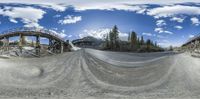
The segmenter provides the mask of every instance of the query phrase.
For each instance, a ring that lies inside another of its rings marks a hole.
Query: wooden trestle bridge
[[[191,37],[187,42],[182,45],[182,47],[184,50],[188,50],[192,51],[195,50],[200,50],[200,34],[197,34],[199,35],[195,35],[192,39]]]
[[[44,37],[48,39],[49,39],[49,45],[48,50],[52,52],[53,53],[59,53],[57,52],[62,53],[68,51],[69,51],[70,47],[69,42],[64,40],[64,39],[59,36],[58,33],[54,32],[50,30],[46,29],[32,28],[23,27],[19,28],[16,28],[5,31],[1,33],[0,34],[0,40],[4,40],[3,44],[4,45],[0,47],[4,49],[2,50],[9,50],[9,38],[12,37],[19,36],[19,39],[18,46],[21,52],[23,47],[24,46],[22,42],[23,38],[23,36],[32,36],[36,38],[35,50],[36,54],[36,55],[40,55],[40,51],[41,47],[40,37]]]

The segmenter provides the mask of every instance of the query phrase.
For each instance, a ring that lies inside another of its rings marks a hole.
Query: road
[[[89,49],[84,49],[74,52],[70,52],[53,56],[44,57],[40,58],[0,58],[0,98],[4,98],[19,99],[23,98],[26,99],[67,99],[103,99],[117,99],[115,98],[124,99],[131,99],[135,98],[140,99],[145,99],[152,98],[150,99],[167,98],[181,99],[183,98],[187,99],[200,98],[200,59],[192,57],[188,53],[177,54],[169,52],[155,53],[137,53],[117,52],[101,51]]]

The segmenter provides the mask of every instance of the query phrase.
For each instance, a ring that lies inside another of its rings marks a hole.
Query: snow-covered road
[[[109,98],[114,99],[118,98],[122,99],[126,98],[131,99],[135,98],[140,99],[144,99],[151,98],[155,99],[160,98],[183,98],[187,99],[194,98],[200,98],[200,58],[194,58],[189,55],[184,53],[180,54],[176,54],[168,52],[164,53],[137,53],[115,52],[108,52],[89,49],[84,49],[74,52],[70,52],[58,55],[45,57],[41,58],[14,58],[8,59],[4,58],[0,58],[0,98],[25,99],[44,99],[42,98],[51,99],[82,99],[86,98],[95,99],[107,99]]]

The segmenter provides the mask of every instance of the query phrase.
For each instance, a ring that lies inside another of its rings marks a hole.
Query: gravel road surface
[[[191,57],[191,56],[185,53],[177,54],[170,52],[144,53],[111,52],[107,51],[101,51],[90,49],[80,49],[82,50],[57,55],[39,58],[6,58],[0,57],[0,98],[4,99],[8,98],[9,99],[134,99],[158,99],[162,98],[179,99],[200,99],[200,58]]]

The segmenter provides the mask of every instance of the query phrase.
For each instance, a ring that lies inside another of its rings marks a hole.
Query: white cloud
[[[173,27],[179,30],[183,29],[183,27],[181,26],[175,26]]]
[[[63,38],[67,37],[67,33],[66,35],[63,31],[60,33],[59,33],[54,30],[50,29],[49,31],[53,33],[62,38]]]
[[[31,7],[15,7],[5,6],[5,8],[4,9],[0,9],[0,15],[7,16],[8,16],[10,21],[14,23],[17,23],[17,20],[15,19],[20,19],[25,25],[23,26],[28,27],[41,27],[38,23],[40,19],[42,19],[44,14],[47,13],[43,11],[43,10]]]
[[[51,0],[53,1],[45,0],[40,1],[36,0],[1,0],[0,3],[17,3],[32,4],[53,4],[51,3],[58,4],[72,4],[77,3],[77,5],[79,4],[83,4],[83,5],[88,3],[90,0],[79,1],[69,0]],[[183,3],[189,2],[200,3],[200,1],[196,0],[169,0],[165,1],[161,0],[133,0],[135,1],[131,0],[124,0],[120,2],[123,3],[138,4],[168,4]],[[91,1],[90,3],[94,4],[101,3],[115,3],[120,1],[112,0],[108,0],[110,1],[104,0],[100,0],[102,1],[95,0],[97,1]]]
[[[19,22],[12,18],[8,19],[11,21],[9,22],[17,23]]]
[[[162,39],[158,42],[158,46],[159,45],[163,47],[167,48],[171,46],[176,47],[180,47],[182,45],[182,41],[179,40],[175,41],[171,41],[166,39]]]
[[[152,34],[150,33],[144,33],[146,32],[142,33],[142,35],[148,36],[152,36]]]
[[[184,18],[174,17],[169,20],[174,21],[181,23],[184,21]]]
[[[71,35],[66,36],[69,38],[70,38],[73,36]]]
[[[173,34],[173,32],[169,31],[165,31],[162,33]]]
[[[46,0],[1,0],[0,3],[13,4],[20,4],[33,5],[42,6],[40,7],[55,9],[53,10],[60,11],[65,11],[66,7],[72,5],[70,3],[71,1],[62,2],[64,1],[62,0],[50,0],[52,1]]]
[[[164,39],[168,38],[168,37],[160,35],[156,35],[157,38]]]
[[[106,2],[108,3],[102,2],[97,2],[93,4],[91,3],[83,3],[86,5],[80,4],[82,5],[74,4],[75,10],[81,11],[88,10],[98,9],[99,10],[114,10],[114,9],[118,10],[122,10],[131,11],[142,14],[143,13],[146,11],[146,6],[142,5],[131,5],[131,3],[115,2]]]
[[[192,19],[191,17],[192,24],[198,26],[200,23],[199,19],[195,17],[193,17]]]
[[[159,45],[163,47],[168,47],[172,44],[169,43],[171,42],[165,39],[164,39],[160,41],[159,40],[158,45]]]
[[[108,28],[102,28],[104,29],[90,30],[86,29],[82,32],[84,33],[79,34],[79,37],[82,38],[87,36],[91,36],[96,38],[99,39],[105,39],[106,35],[112,30]],[[127,41],[128,35],[127,33],[123,33],[119,31],[119,36],[120,40]]]
[[[160,33],[173,34],[173,32],[167,31],[162,28],[155,28],[154,31]]]
[[[51,8],[58,11],[64,11],[67,7],[71,6],[75,7],[75,9],[83,10],[92,9],[111,9],[115,8],[116,9],[136,11],[134,10],[137,9],[129,5],[135,5],[140,4],[138,5],[149,4],[167,5],[170,5],[182,3],[189,3],[187,2],[196,3],[200,3],[200,1],[198,0],[164,0],[78,0],[80,1],[72,0],[1,0],[0,3],[14,3],[27,4],[31,4],[40,5],[49,8]]]
[[[67,35],[63,33],[58,33],[58,34],[61,38],[65,38]]]
[[[147,13],[147,14],[156,17],[154,18],[167,17],[173,17],[177,15],[200,15],[200,9],[199,7],[191,6],[177,5],[173,5],[171,6],[167,6],[154,8],[149,10]]]
[[[30,0],[1,0],[0,3],[19,4],[36,5],[47,8],[51,8],[57,11],[64,11],[69,7],[74,7],[75,10],[80,11],[91,10],[95,9],[102,10],[115,10],[113,9],[121,10],[132,11],[137,13],[144,14],[147,12],[147,14],[153,16],[157,18],[164,17],[176,17],[171,19],[173,21],[181,22],[184,20],[182,19],[174,16],[183,14],[190,15],[198,15],[200,14],[200,10],[199,7],[194,6],[176,5],[173,4],[184,4],[189,2],[200,3],[200,1],[196,0],[170,0],[166,1],[160,0],[125,0],[121,1],[111,0],[93,1],[89,0],[80,1],[68,0],[51,0],[53,1],[45,0],[40,1]],[[162,6],[151,9],[149,9],[147,5],[144,4],[157,4]],[[67,24],[71,22],[59,20],[61,24]],[[32,23],[36,20],[28,20],[30,21],[25,23]],[[14,19],[9,19],[13,22],[17,23],[18,22]],[[36,21],[35,24],[31,24],[34,25],[38,25]],[[35,13],[30,13],[33,14],[37,14]],[[80,20],[80,17],[76,17],[79,18]]]
[[[64,33],[65,33],[65,32],[64,28],[61,32]]]
[[[57,18],[58,18],[62,16],[58,14],[52,17]]]
[[[156,23],[157,26],[160,27],[166,25],[167,25],[165,21],[163,20],[157,20]]]
[[[155,32],[162,33],[164,31],[163,28],[155,28],[154,30]]]
[[[192,38],[195,36],[191,34],[187,37]]]
[[[96,1],[86,0],[82,1],[62,0],[51,0],[53,1],[45,0],[40,1],[30,0],[1,0],[0,3],[12,3],[17,4],[15,3],[24,4],[33,5],[31,4],[42,6],[40,7],[55,9],[53,10],[60,11],[64,11],[69,7],[73,7],[76,9],[74,10],[80,11],[96,9],[101,10],[114,10],[112,9],[122,10],[133,11],[139,13],[144,13],[145,9],[145,7],[144,6],[134,6],[134,5],[139,3],[135,2],[134,2],[130,0],[118,1],[112,1],[114,0],[106,1]],[[142,1],[141,4],[142,5]],[[88,3],[89,2],[91,3]]]
[[[58,30],[58,28],[52,28],[52,30]]]
[[[159,35],[158,34],[146,33],[145,32],[141,34],[144,36],[146,36],[155,37],[161,39],[165,39],[169,37],[165,36]]]
[[[66,10],[67,6],[65,5],[53,3],[47,3],[40,5],[41,7],[54,9],[54,10],[62,12]]]
[[[120,40],[125,41],[129,40],[128,39],[128,34],[126,33],[119,32],[119,36]]]
[[[63,24],[71,24],[76,23],[82,20],[82,17],[80,16],[75,16],[70,15],[66,16],[63,20],[59,20],[58,23]]]

